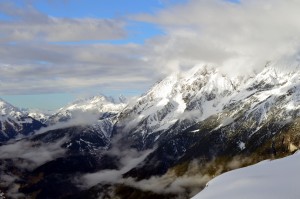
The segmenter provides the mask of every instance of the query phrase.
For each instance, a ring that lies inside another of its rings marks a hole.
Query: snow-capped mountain
[[[22,136],[27,135],[33,133],[33,131],[38,129],[42,127],[44,125],[43,124],[39,122],[17,108],[1,99],[0,100],[0,143],[8,140],[17,136]]]
[[[26,110],[21,110],[2,100],[0,102],[0,108],[1,114],[0,119],[1,141],[6,141],[19,135],[29,135],[45,133],[45,135],[40,135],[39,138],[48,140],[46,142],[57,141],[57,139],[69,136],[69,144],[67,148],[71,148],[73,142],[73,146],[78,145],[78,150],[84,150],[88,147],[91,151],[99,150],[93,146],[100,146],[104,147],[108,145],[110,140],[113,126],[114,125],[116,116],[120,110],[124,108],[125,104],[121,103],[114,103],[113,100],[103,96],[95,96],[90,98],[82,100],[79,100],[67,106],[60,109],[55,113],[51,115],[40,111]],[[76,129],[77,134],[68,135],[68,129]],[[61,136],[54,136],[53,131],[60,131]],[[80,141],[84,147],[81,149]],[[94,140],[92,138],[94,134]]]
[[[19,118],[23,116],[23,113],[17,108],[5,101],[1,99],[0,100],[0,112],[2,117],[5,116],[10,117]],[[1,118],[1,120],[4,120],[4,118]]]
[[[94,154],[96,153],[100,156],[103,151],[110,145],[113,127],[116,121],[117,114],[124,108],[125,104],[120,103],[118,104],[111,99],[104,96],[95,96],[90,98],[76,101],[75,102],[60,109],[57,112],[50,116],[46,122],[47,127],[38,131],[32,139],[48,143],[54,143],[62,139],[66,139],[63,145],[70,153],[76,153]]]
[[[125,106],[125,104],[121,103],[115,103],[111,100],[108,98],[104,96],[95,96],[90,98],[76,101],[75,102],[60,109],[54,114],[50,116],[47,122],[50,126],[58,122],[66,121],[74,117],[79,114],[84,113],[86,113],[96,115],[100,118],[110,117],[110,115],[115,115],[119,113]]]
[[[265,159],[289,155],[300,147],[300,125],[299,121],[300,109],[300,70],[297,68],[282,70],[274,64],[269,64],[260,73],[249,76],[235,76],[224,74],[215,67],[200,67],[185,73],[172,75],[154,85],[147,93],[136,100],[125,104],[117,104],[105,97],[100,96],[78,101],[63,108],[49,118],[47,122],[49,126],[35,135],[28,138],[28,142],[57,143],[62,140],[60,147],[67,151],[66,156],[59,159],[50,161],[38,168],[38,172],[48,173],[46,179],[41,178],[37,187],[35,183],[28,185],[30,194],[42,190],[40,198],[51,192],[55,193],[56,198],[66,190],[53,190],[44,184],[59,182],[59,186],[71,185],[74,181],[71,171],[78,172],[98,172],[92,180],[97,181],[97,176],[108,176],[107,173],[113,173],[129,160],[115,152],[126,151],[131,154],[136,150],[142,153],[145,149],[153,149],[137,166],[118,175],[123,177],[122,181],[115,182],[109,181],[109,185],[101,184],[86,190],[85,194],[92,198],[107,189],[111,197],[117,196],[121,198],[126,196],[112,190],[134,191],[136,198],[142,198],[148,194],[152,196],[166,198],[188,198],[204,187],[206,182],[213,177],[231,169],[256,163]],[[138,184],[150,184],[159,186],[160,193],[153,190],[145,190]],[[81,190],[73,188],[69,193],[71,198],[76,196]],[[190,184],[178,187],[177,177]],[[87,165],[83,169],[77,159],[84,159]],[[67,180],[58,176],[64,176],[65,172],[69,173]],[[205,177],[200,181],[194,178],[199,175]],[[113,169],[114,170],[101,173],[101,169]],[[32,173],[30,179],[38,177],[36,173]],[[241,160],[240,164],[235,163],[235,159]],[[60,166],[67,169],[57,171]],[[114,151],[112,156],[110,150]]]
[[[198,160],[202,167],[201,173],[208,170],[212,177],[232,168],[229,157],[247,158],[246,164],[252,164],[263,159],[287,155],[300,147],[299,121],[300,109],[300,73],[298,69],[290,70],[281,70],[275,65],[268,65],[262,72],[251,77],[232,77],[221,74],[218,70],[205,68],[180,76],[171,76],[156,85],[145,95],[138,99],[136,104],[129,106],[120,115],[116,131],[128,136],[124,139],[140,150],[156,146],[155,151],[148,156],[142,163],[124,175],[128,177],[135,177],[141,179],[157,175],[162,175],[177,167],[184,167],[194,160]],[[131,118],[131,122],[135,117],[140,117],[130,124],[126,119]],[[218,164],[225,164],[224,168],[219,168]],[[160,94],[160,90],[165,91]]]
[[[223,107],[218,106],[224,98],[228,97],[234,93],[238,84],[237,79],[231,79],[220,73],[214,68],[205,67],[198,70],[194,69],[185,74],[176,74],[170,76],[158,83],[143,96],[138,99],[135,103],[128,106],[121,113],[118,122],[117,128],[127,131],[137,137],[142,137],[141,141],[152,134],[158,132],[162,133],[171,128],[174,130],[174,125],[180,121],[184,121],[177,130],[180,131],[201,120],[205,119],[212,114],[220,110]],[[159,135],[155,136],[155,140],[159,139]]]
[[[30,110],[26,111],[28,115],[29,116],[45,124],[46,122],[52,114],[49,112],[50,113],[46,112],[45,112],[38,110]]]
[[[117,125],[118,131],[129,133],[138,140],[139,143],[146,143],[147,137],[154,142],[160,139],[160,135],[172,128],[173,135],[176,132],[181,132],[199,122],[204,121],[210,117],[214,116],[218,118],[214,122],[219,124],[214,128],[220,128],[231,124],[243,115],[243,121],[234,125],[243,124],[246,122],[255,121],[252,126],[251,131],[257,130],[271,118],[275,111],[279,112],[278,117],[283,117],[285,121],[297,115],[299,111],[300,99],[299,95],[300,89],[299,70],[289,71],[281,71],[273,65],[266,67],[261,73],[251,77],[232,77],[223,74],[216,69],[208,67],[204,67],[200,69],[194,69],[185,74],[180,74],[170,76],[155,85],[148,93],[141,97],[133,104],[127,106],[120,114]]]

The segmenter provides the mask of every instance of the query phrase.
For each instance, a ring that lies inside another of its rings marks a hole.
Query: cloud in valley
[[[211,178],[210,176],[206,175],[202,175],[199,171],[199,165],[197,161],[193,161],[191,162],[187,171],[184,175],[180,176],[176,175],[173,171],[170,171],[165,174],[161,176],[153,176],[149,179],[137,180],[131,177],[123,178],[122,174],[126,173],[126,172],[135,167],[140,163],[142,164],[143,161],[151,151],[139,152],[131,150],[121,150],[125,153],[121,153],[118,157],[122,157],[121,162],[125,160],[126,163],[121,165],[120,169],[116,170],[104,170],[94,173],[86,174],[76,179],[76,183],[82,188],[85,189],[89,188],[98,184],[109,184],[113,185],[120,184],[135,188],[144,191],[148,191],[159,194],[176,194],[179,198],[188,196],[191,197],[198,193],[201,189]]]
[[[79,126],[86,126],[95,124],[98,122],[102,122],[100,121],[99,120],[99,113],[90,111],[85,112],[83,111],[72,111],[71,114],[71,118],[67,119],[66,121],[62,121],[60,122],[54,121],[54,124],[52,124],[46,127],[44,127],[38,130],[36,130],[34,134],[37,135],[42,134],[49,131],[58,129],[62,129],[70,127]]]
[[[30,170],[35,168],[47,162],[62,156],[65,154],[65,149],[61,148],[61,146],[65,141],[65,139],[61,139],[59,142],[53,143],[42,143],[34,142],[23,140],[8,144],[0,146],[1,155],[0,153],[0,159],[10,159],[14,161],[16,161],[16,165],[20,168],[25,168]]]
[[[24,139],[25,140],[14,141],[10,143],[0,146],[0,163],[0,187],[7,187],[6,194],[7,198],[24,198],[25,196],[24,194],[19,192],[20,184],[19,186],[20,177],[18,172],[16,173],[15,169],[7,169],[9,168],[13,168],[12,164],[21,170],[30,171],[48,162],[64,155],[65,155],[66,150],[60,146],[65,142],[65,139],[61,139],[61,140],[55,143],[45,143],[29,141]]]
[[[120,169],[116,170],[104,170],[94,173],[85,174],[78,179],[77,180],[80,186],[84,188],[88,188],[96,185],[100,183],[106,183],[110,184],[119,183],[122,181],[122,175],[129,171],[130,170],[135,167],[145,159],[153,150],[149,150],[143,151],[140,152],[134,149],[124,149],[124,148],[121,150],[116,146],[111,149],[111,150],[107,152],[107,154],[114,155],[119,155],[116,157],[120,157]],[[116,153],[117,151],[121,152],[117,154]]]

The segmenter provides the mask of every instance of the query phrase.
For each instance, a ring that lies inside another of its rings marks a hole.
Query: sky
[[[56,109],[78,98],[102,94],[116,97],[121,94],[127,96],[138,96],[145,92],[155,83],[171,73],[187,70],[193,67],[210,64],[220,68],[225,73],[247,74],[260,70],[268,61],[299,60],[300,28],[298,21],[300,17],[300,1],[294,0],[240,0],[129,0],[123,1],[111,0],[0,0],[0,97],[19,107],[29,108]]]

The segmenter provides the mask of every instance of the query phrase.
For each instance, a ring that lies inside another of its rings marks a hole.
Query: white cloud
[[[101,90],[115,89],[113,90],[135,89],[144,90],[164,76],[181,70],[185,70],[200,64],[208,64],[221,67],[224,72],[235,73],[252,73],[254,70],[258,72],[264,66],[267,61],[280,61],[286,66],[294,61],[285,62],[281,60],[293,59],[298,61],[295,57],[300,51],[300,25],[298,21],[300,14],[300,2],[296,0],[250,0],[244,0],[237,4],[221,0],[191,0],[186,3],[168,7],[152,15],[145,14],[130,16],[131,20],[153,23],[161,27],[166,33],[162,36],[158,36],[147,40],[145,44],[124,44],[120,45],[108,44],[84,44],[68,45],[61,43],[53,44],[52,41],[73,41],[118,39],[126,37],[126,20],[106,19],[71,19],[55,18],[39,12],[29,6],[23,10],[7,4],[0,4],[0,11],[12,17],[13,21],[0,21],[1,25],[0,34],[2,34],[0,46],[0,94],[26,94],[73,91],[92,87]]]
[[[148,75],[151,71],[150,65],[142,59],[142,54],[143,50],[139,45],[129,44],[120,45],[106,44],[84,43],[84,41],[90,41],[127,39],[127,32],[125,27],[127,22],[122,19],[80,18],[63,18],[53,17],[38,11],[28,2],[22,9],[7,1],[0,3],[0,13],[9,18],[0,20],[0,55],[2,58],[0,64],[0,94],[6,95],[13,94],[30,94],[60,92],[71,92],[75,90],[87,88],[98,88],[98,90],[112,90],[137,89],[143,89],[151,85]],[[64,42],[74,42],[72,45]]]
[[[121,151],[118,147],[119,146],[114,146],[111,150],[107,152],[108,154],[115,155],[120,158],[120,169],[116,170],[104,170],[94,173],[85,174],[78,179],[79,185],[80,186],[84,188],[88,188],[96,185],[100,183],[120,183],[123,181],[122,176],[124,174],[130,170],[135,167],[145,159],[153,150],[148,150],[139,152],[134,149],[124,149],[124,147]],[[119,152],[116,154],[117,150]]]
[[[94,124],[98,122],[99,120],[99,114],[98,112],[88,111],[72,111],[71,118],[66,121],[60,122],[58,122],[52,125],[47,126],[35,131],[35,135],[43,134],[43,133],[51,131],[51,130],[62,129],[70,127],[79,126],[86,126]]]
[[[16,46],[4,45],[0,46],[0,56],[4,58],[2,61],[6,64],[0,64],[0,93],[5,94],[36,93],[59,92],[71,91],[79,88],[98,87],[99,89],[108,88],[122,89],[139,88],[149,87],[152,77],[158,78],[159,74],[154,74],[150,75],[152,68],[149,64],[137,56],[142,53],[139,46],[130,44],[126,45],[118,46],[100,44],[98,45],[78,45],[74,46],[62,45],[50,45],[44,42],[42,46],[35,44],[27,45],[21,44]],[[133,54],[138,57],[133,58]]]
[[[44,143],[34,142],[23,140],[5,145],[1,146],[0,147],[1,154],[0,155],[0,159],[10,159],[16,162],[16,165],[21,168],[32,169],[33,169],[47,162],[59,157],[63,156],[65,153],[65,149],[61,148],[61,146],[65,141],[65,139],[63,139],[56,143]]]
[[[172,59],[178,61],[182,65],[192,65],[201,62],[213,63],[218,66],[225,66],[225,70],[237,70],[250,72],[254,69],[261,69],[268,60],[277,60],[287,55],[297,54],[299,50],[300,32],[300,26],[298,22],[300,5],[299,1],[291,0],[284,1],[278,0],[271,0],[259,1],[261,0],[242,1],[238,4],[220,0],[191,0],[187,4],[175,6],[152,15],[142,14],[144,15],[133,16],[134,19],[157,24],[164,28],[167,33],[166,36],[157,41],[150,41],[149,45],[156,45],[155,50],[164,56],[160,59],[168,60]],[[160,46],[155,44],[161,43]]]
[[[116,150],[116,148],[110,152],[113,154],[118,154],[121,159],[121,163],[124,159],[127,164],[123,164],[119,170],[104,170],[94,173],[86,174],[76,180],[80,187],[85,189],[96,185],[100,183],[105,184],[121,184],[139,189],[144,191],[148,191],[159,194],[176,194],[179,198],[188,196],[191,197],[198,193],[201,189],[211,178],[207,175],[203,175],[199,172],[199,168],[200,164],[196,161],[191,162],[187,171],[184,175],[180,176],[176,175],[174,171],[170,170],[165,174],[161,176],[153,176],[149,179],[137,180],[131,177],[127,178],[123,178],[122,174],[126,173],[126,172],[135,167],[145,159],[145,157],[152,151],[138,152],[133,150]],[[119,151],[121,152],[121,154],[117,153]]]
[[[0,41],[30,41],[37,40],[53,42],[77,41],[90,40],[99,40],[120,39],[126,36],[125,32],[123,28],[125,24],[121,21],[116,21],[108,19],[94,19],[90,18],[82,19],[63,19],[50,17],[44,22],[40,22],[40,21],[32,23],[33,22],[27,23],[23,21],[12,23],[0,23],[1,27],[1,32],[4,36],[2,37]]]
[[[20,41],[25,41],[34,42],[38,41],[61,42],[72,41],[95,40],[120,39],[126,37],[126,31],[124,30],[125,22],[120,20],[110,19],[82,18],[61,18],[49,16],[42,13],[33,8],[30,4],[22,8],[15,7],[14,5],[7,3],[0,3],[0,12],[12,18],[11,20],[0,21],[1,29],[0,28],[1,37],[0,41],[4,42],[13,41],[13,42]]]

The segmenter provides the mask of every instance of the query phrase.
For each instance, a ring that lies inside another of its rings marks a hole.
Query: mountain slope
[[[144,134],[137,131],[132,139],[134,140],[139,136],[143,140],[138,147],[152,146],[156,144],[158,146],[155,152],[150,155],[146,160],[144,165],[151,164],[151,162],[156,162],[155,166],[150,169],[141,165],[140,168],[135,168],[130,175],[140,175],[146,177],[157,174],[163,174],[171,167],[182,162],[200,158],[204,163],[221,156],[248,154],[254,153],[258,148],[264,148],[264,153],[261,157],[268,158],[276,148],[283,153],[289,154],[288,145],[300,146],[300,135],[297,131],[299,128],[298,122],[300,107],[300,88],[299,71],[292,72],[280,71],[273,67],[268,67],[255,77],[236,82],[220,93],[227,93],[219,96],[216,93],[218,86],[214,87],[209,84],[204,85],[212,89],[208,92],[208,96],[216,96],[212,98],[205,96],[202,91],[206,87],[202,87],[194,92],[195,97],[199,93],[200,98],[190,99],[199,105],[193,107],[192,112],[186,109],[185,112],[190,117],[180,119],[168,129],[160,132],[153,132],[150,126],[141,125],[143,128],[150,129],[150,134]],[[134,128],[139,130],[139,126]],[[141,115],[145,115],[142,111]],[[273,143],[274,147],[270,147]]]
[[[206,67],[199,70],[192,70],[185,74],[172,75],[158,83],[146,94],[138,99],[135,103],[128,106],[120,113],[116,127],[116,132],[128,133],[135,138],[137,143],[144,143],[145,145],[137,147],[142,149],[150,147],[151,148],[156,141],[160,139],[160,135],[167,131],[169,129],[173,129],[173,131],[181,131],[195,123],[206,118],[218,110],[217,106],[223,98],[225,98],[234,92],[236,86],[235,79],[231,79],[219,73],[213,68],[206,68]],[[146,140],[148,136],[150,139]],[[152,139],[150,143],[148,141]]]
[[[259,74],[253,77],[232,77],[224,75],[216,69],[206,67],[191,71],[186,74],[170,76],[157,84],[146,94],[138,99],[135,103],[129,105],[120,113],[114,133],[129,134],[133,146],[141,149],[150,148],[156,143],[162,140],[167,131],[172,130],[173,134],[181,132],[197,123],[205,120],[211,117],[218,117],[214,121],[220,125],[213,128],[220,128],[231,124],[243,114],[244,118],[243,121],[236,123],[244,125],[246,121],[253,122],[251,130],[252,133],[273,117],[275,109],[279,111],[278,116],[282,116],[287,121],[290,116],[294,118],[298,113],[300,103],[299,90],[300,82],[298,78],[300,74],[298,70],[292,72],[288,71],[281,71],[275,66],[268,66]]]
[[[111,198],[117,197],[122,198],[188,198],[203,189],[207,181],[215,176],[227,171],[259,162],[265,159],[277,158],[289,155],[300,147],[300,72],[296,69],[291,71],[281,70],[275,65],[268,65],[258,75],[241,77],[223,74],[214,67],[201,67],[182,74],[172,75],[158,83],[144,95],[127,105],[114,103],[104,97],[95,97],[74,103],[62,109],[50,118],[48,123],[50,126],[27,139],[33,147],[38,143],[52,144],[59,143],[59,147],[64,149],[65,155],[37,167],[34,172],[28,170],[22,177],[24,181],[37,178],[41,172],[45,177],[31,183],[25,183],[21,186],[27,188],[21,191],[27,194],[33,194],[40,191],[40,199],[51,193],[54,199],[63,194],[70,194],[70,198],[82,195],[86,198],[93,198],[100,193],[104,192]],[[88,172],[94,185],[84,184],[84,192],[78,188],[78,180],[71,176],[74,172],[85,177],[84,172]],[[53,182],[70,187],[71,191],[54,190],[47,186]],[[148,149],[152,149],[140,162],[136,162],[140,155],[146,153]],[[77,159],[84,160],[86,164],[81,166]],[[65,174],[69,175],[67,179],[62,178]]]
[[[39,121],[44,124],[46,124],[47,121],[52,114],[50,111],[46,112],[48,111],[32,110],[26,110],[26,112],[28,115],[29,116],[33,118],[38,121]]]
[[[271,161],[266,160],[255,165],[229,172],[217,177],[209,182],[208,183],[205,189],[194,197],[191,199],[213,199],[217,198],[228,199],[238,199],[242,198],[247,199],[257,198],[258,199],[272,199],[293,198],[295,199],[300,197],[300,191],[296,188],[299,179],[300,153],[297,153],[293,155],[282,159]]]

